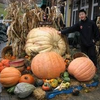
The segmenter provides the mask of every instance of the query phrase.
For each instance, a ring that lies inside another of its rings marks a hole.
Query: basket
[[[12,50],[12,46],[7,46],[3,48],[1,53],[1,57],[5,59],[5,56],[9,51],[11,55],[13,55]]]
[[[9,63],[11,67],[15,67],[16,68],[20,71],[23,71],[24,70],[24,66],[25,60],[23,59],[18,59],[14,60],[9,62]]]

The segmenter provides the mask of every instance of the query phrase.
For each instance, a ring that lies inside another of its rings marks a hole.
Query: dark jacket
[[[84,22],[83,20],[78,22],[78,23],[67,29],[62,30],[61,32],[62,34],[66,34],[71,33],[77,31],[80,33],[80,38],[81,44],[86,46],[90,46],[94,44],[93,41],[93,39],[96,43],[99,39],[100,41],[100,34],[97,26],[94,21],[90,20],[87,18]]]

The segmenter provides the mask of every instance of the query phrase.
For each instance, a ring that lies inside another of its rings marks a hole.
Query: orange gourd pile
[[[82,81],[89,81],[94,77],[95,73],[96,70],[94,69],[96,69],[93,63],[89,58],[84,57],[80,57],[75,59],[69,64],[68,68],[68,72],[76,78],[77,80]]]
[[[5,68],[11,66],[9,64],[10,60],[6,59],[2,59],[0,62],[0,72]]]
[[[31,65],[31,69],[34,74],[35,75],[39,78],[45,79],[49,79],[59,77],[61,73],[65,71],[66,67],[65,69],[65,64],[64,60],[60,55],[55,52],[45,52],[43,53],[37,54],[33,59]]]

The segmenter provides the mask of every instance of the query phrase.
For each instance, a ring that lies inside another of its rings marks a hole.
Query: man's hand
[[[61,35],[61,31],[56,32],[60,35]]]

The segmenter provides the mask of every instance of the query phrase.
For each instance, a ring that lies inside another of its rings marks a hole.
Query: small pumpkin
[[[28,70],[26,71],[31,71],[31,67],[29,66],[28,65],[26,69]]]
[[[77,80],[82,81],[89,81],[94,77],[96,70],[95,71],[96,68],[92,61],[88,58],[86,57],[78,57],[80,58],[76,58],[71,62],[70,63],[68,67],[68,72],[76,78]]]
[[[0,83],[5,87],[10,87],[16,85],[18,83],[21,76],[21,74],[19,70],[13,67],[7,67],[3,69],[0,74]]]
[[[46,82],[42,85],[42,89],[45,91],[47,91],[51,90],[51,85],[47,82]]]
[[[65,69],[66,69],[64,60],[60,55],[55,52],[46,52],[38,54],[32,59],[31,68],[31,69],[34,74],[35,75],[39,78],[46,79],[50,79],[59,77],[61,73],[65,71]]]
[[[56,79],[52,79],[52,82],[51,80],[50,85],[54,88],[58,86],[58,80]]]
[[[30,74],[25,74],[21,76],[19,80],[19,83],[23,82],[33,84],[34,82],[34,77]]]

